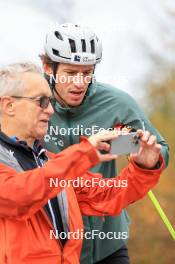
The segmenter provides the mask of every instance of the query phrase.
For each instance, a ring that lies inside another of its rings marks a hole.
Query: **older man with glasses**
[[[156,183],[164,166],[163,158],[160,153],[161,147],[156,141],[156,137],[140,130],[138,134],[140,138],[141,146],[139,153],[133,156],[127,168],[125,168],[117,178],[103,180],[105,184],[102,189],[98,184],[101,179],[101,175],[88,172],[86,171],[100,162],[114,160],[116,156],[109,153],[103,154],[98,150],[109,151],[110,146],[108,141],[117,138],[118,134],[114,132],[107,132],[82,139],[81,143],[72,146],[58,154],[48,153],[40,144],[41,139],[46,135],[49,118],[54,113],[50,102],[52,94],[46,80],[42,76],[40,71],[35,65],[29,63],[13,64],[0,69],[0,102],[1,120],[0,145],[0,264],[49,264],[69,263],[78,264],[79,260],[83,237],[83,224],[81,214],[88,215],[118,215],[122,209],[131,203],[143,197]],[[121,179],[127,180],[128,188],[116,188],[117,184]],[[81,178],[84,184],[73,188],[72,181]],[[57,180],[58,185],[51,186],[50,179]],[[64,187],[59,183],[63,180],[70,184]],[[96,185],[91,185],[96,177]],[[88,188],[84,183],[88,179]],[[53,233],[59,236],[51,237]],[[75,233],[80,235],[75,237]]]

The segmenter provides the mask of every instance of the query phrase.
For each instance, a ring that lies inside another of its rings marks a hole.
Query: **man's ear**
[[[14,104],[12,98],[9,96],[4,96],[2,97],[1,98],[0,102],[1,108],[1,112],[10,116],[14,116],[15,114]]]
[[[48,75],[54,74],[53,73],[52,67],[48,64],[44,62],[43,61],[43,66],[44,72]]]

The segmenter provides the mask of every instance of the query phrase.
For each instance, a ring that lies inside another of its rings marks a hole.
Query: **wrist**
[[[154,170],[159,169],[161,165],[160,160],[159,160],[155,163],[156,164],[152,166],[148,166],[140,164],[136,162],[135,162],[137,166],[141,168],[142,169],[150,170]]]

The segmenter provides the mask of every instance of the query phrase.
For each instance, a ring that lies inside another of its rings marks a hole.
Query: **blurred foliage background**
[[[167,215],[174,228],[175,228],[175,209],[174,205],[175,197],[175,141],[175,71],[172,70],[167,76],[162,83],[149,85],[146,89],[146,95],[144,99],[145,111],[154,125],[164,137],[168,143],[170,148],[170,155],[169,166],[162,175],[158,184],[153,191],[160,203],[164,211]],[[175,264],[175,243],[162,221],[148,196],[142,200],[130,206],[128,210],[130,216],[132,220],[130,228],[130,239],[128,244],[130,253],[131,261],[132,264]],[[127,162],[124,158],[120,158],[119,162],[120,170]]]

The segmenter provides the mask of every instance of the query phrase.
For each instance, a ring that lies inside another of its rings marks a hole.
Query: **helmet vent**
[[[55,49],[52,49],[53,54],[57,56],[59,56],[59,51]]]
[[[91,46],[91,53],[95,53],[95,43],[93,38],[90,42]]]
[[[82,52],[86,52],[86,44],[85,39],[81,39],[82,48]]]
[[[76,52],[76,48],[75,41],[71,39],[69,39],[70,49],[71,47],[71,52],[74,53]]]
[[[56,37],[60,40],[63,40],[63,38],[61,34],[59,33],[61,32],[56,31],[54,32]]]

